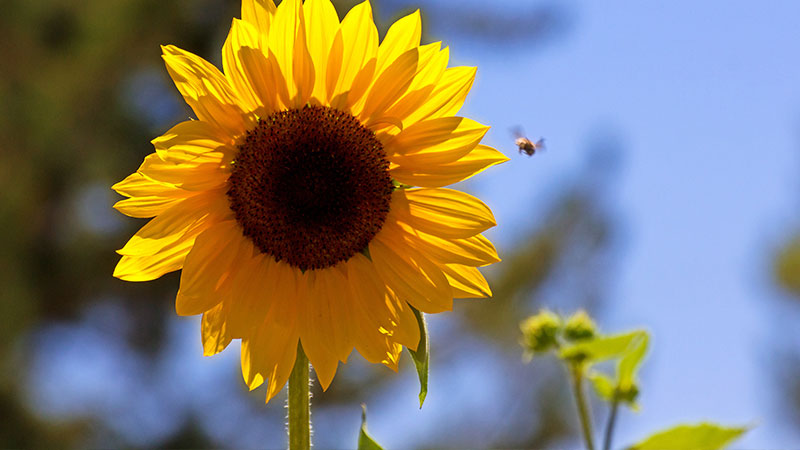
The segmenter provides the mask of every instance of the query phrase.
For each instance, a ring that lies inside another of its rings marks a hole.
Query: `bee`
[[[533,142],[524,135],[519,127],[518,127],[513,130],[513,132],[516,138],[515,142],[521,155],[523,153],[529,156],[535,155],[536,151],[545,150],[545,142],[544,138],[540,138],[537,142]]]

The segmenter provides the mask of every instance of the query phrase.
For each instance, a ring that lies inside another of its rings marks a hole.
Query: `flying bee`
[[[540,138],[537,142],[533,142],[524,135],[519,127],[518,127],[513,130],[513,132],[516,138],[515,142],[521,155],[523,153],[529,156],[533,155],[538,151],[546,149],[545,142],[544,138]]]

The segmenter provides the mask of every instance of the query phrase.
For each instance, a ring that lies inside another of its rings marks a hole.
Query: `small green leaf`
[[[423,314],[415,308],[411,307],[417,319],[420,332],[420,340],[418,344],[417,350],[408,349],[411,356],[415,364],[418,373],[420,384],[420,390],[419,397],[421,409],[427,394],[428,384],[429,360],[429,355],[430,347],[426,322]]]
[[[564,359],[579,359],[591,363],[595,363],[619,357],[628,352],[632,342],[639,338],[643,331],[634,331],[628,333],[617,335],[602,337],[586,341],[582,341],[565,347],[560,351],[560,357]]]
[[[617,368],[618,378],[618,389],[624,392],[631,390],[635,385],[636,374],[649,345],[649,337],[647,332],[638,332],[637,336],[631,343],[628,352],[622,356]]]
[[[608,376],[600,372],[592,371],[587,376],[598,396],[604,400],[609,402],[613,400],[615,388],[613,380]]]
[[[676,450],[721,450],[749,429],[748,427],[724,427],[710,423],[701,423],[694,425],[679,425],[670,429],[656,433],[629,448],[629,450],[661,450],[665,449]]]
[[[373,438],[369,435],[367,431],[366,418],[366,405],[362,403],[362,420],[358,442],[358,450],[384,450],[381,446],[375,442]]]

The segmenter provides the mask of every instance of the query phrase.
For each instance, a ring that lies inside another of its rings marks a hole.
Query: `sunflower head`
[[[234,19],[222,52],[222,71],[200,57],[173,46],[162,47],[167,70],[197,118],[178,124],[153,141],[155,152],[146,157],[138,171],[112,187],[126,198],[114,206],[129,217],[152,218],[119,252],[122,257],[113,275],[128,281],[147,281],[183,269],[175,308],[180,315],[202,314],[202,337],[206,356],[220,352],[234,339],[241,339],[243,377],[251,389],[267,382],[267,401],[281,389],[291,372],[299,343],[307,354],[324,389],[330,384],[340,361],[345,362],[354,348],[369,361],[396,369],[403,345],[415,350],[421,337],[414,310],[433,314],[451,309],[453,297],[489,297],[492,292],[477,268],[499,261],[493,245],[480,234],[496,224],[490,209],[477,198],[445,187],[508,159],[480,142],[488,127],[457,115],[474,80],[474,68],[448,66],[449,52],[438,43],[420,45],[421,23],[418,10],[394,23],[380,43],[368,1],[355,6],[341,21],[329,0],[284,0],[277,8],[271,0],[243,0],[241,19]]]

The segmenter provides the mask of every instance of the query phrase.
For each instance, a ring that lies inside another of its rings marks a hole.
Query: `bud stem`
[[[587,450],[594,450],[593,436],[591,416],[587,406],[587,402],[583,390],[583,367],[579,364],[570,364],[570,372],[573,384],[573,391],[575,396],[585,444]]]
[[[603,449],[606,450],[610,450],[611,448],[614,426],[615,428],[616,419],[618,408],[619,400],[615,397],[612,403],[605,432],[605,435]]]

